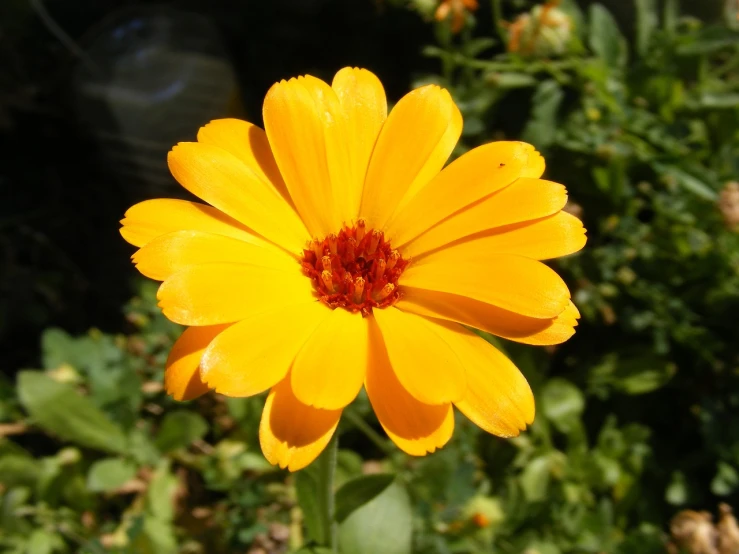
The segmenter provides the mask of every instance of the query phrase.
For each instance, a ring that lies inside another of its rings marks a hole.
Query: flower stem
[[[337,526],[335,520],[334,489],[334,484],[338,446],[338,433],[335,432],[331,440],[322,454],[317,460],[318,470],[318,487],[317,491],[318,497],[318,504],[322,526],[322,531],[321,544],[329,549],[333,552],[337,552]]]
[[[500,0],[492,0],[493,29],[496,34],[503,44],[505,45],[505,37],[502,30],[502,13],[501,4]]]

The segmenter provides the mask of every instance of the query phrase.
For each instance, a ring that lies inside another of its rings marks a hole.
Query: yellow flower
[[[437,21],[442,21],[448,18],[451,13],[452,19],[452,33],[458,33],[463,27],[467,11],[474,11],[478,8],[478,4],[477,0],[442,0],[435,13],[435,17]]]
[[[296,471],[310,463],[329,442],[343,410],[364,386],[377,417],[391,439],[406,453],[422,456],[446,444],[454,431],[453,405],[484,430],[503,437],[517,436],[534,418],[534,399],[525,378],[507,358],[465,325],[519,342],[543,345],[561,343],[572,335],[579,315],[561,278],[541,261],[576,252],[586,243],[581,221],[562,211],[567,199],[564,186],[540,179],[545,163],[532,146],[519,142],[498,142],[477,147],[442,170],[462,131],[462,116],[447,91],[433,84],[414,90],[401,99],[388,116],[384,89],[374,74],[362,69],[344,68],[329,85],[311,75],[277,83],[268,92],[262,109],[266,132],[250,123],[229,119],[213,121],[198,131],[197,142],[177,144],[168,156],[170,170],[178,182],[208,204],[159,198],[135,205],[126,212],[121,234],[139,249],[132,258],[143,275],[162,281],[157,298],[167,318],[189,327],[173,347],[166,366],[165,389],[178,400],[189,400],[211,389],[228,396],[250,396],[269,390],[259,431],[263,452],[270,462]]]

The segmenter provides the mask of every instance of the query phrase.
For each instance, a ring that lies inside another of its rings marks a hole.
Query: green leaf
[[[656,0],[635,0],[636,14],[636,50],[641,57],[647,54],[653,33],[658,25],[657,4]]]
[[[348,554],[410,554],[412,544],[413,514],[410,499],[406,490],[398,481],[394,481],[391,485],[370,501],[354,511],[339,527],[338,540],[340,552]]]
[[[589,45],[593,52],[600,58],[605,61],[608,66],[614,68],[620,68],[625,65],[628,57],[628,49],[626,40],[621,33],[615,20],[609,11],[600,4],[591,4],[590,11]]]
[[[717,193],[707,184],[689,173],[677,167],[657,162],[652,164],[655,171],[663,178],[674,179],[675,182],[686,190],[706,200],[713,202],[717,201],[718,197]]]
[[[122,429],[113,422],[86,397],[81,395],[70,385],[57,382],[41,372],[23,371],[18,374],[18,395],[21,403],[35,421],[38,426],[65,439],[80,445],[114,453],[122,453],[126,451],[126,439]]]
[[[133,462],[120,458],[110,458],[96,462],[91,466],[87,476],[87,488],[94,492],[107,492],[118,488],[133,478],[136,474],[137,467]]]
[[[511,89],[532,87],[537,84],[537,79],[533,76],[527,73],[505,72],[496,72],[494,73],[490,73],[485,76],[485,80],[494,86],[503,89]]]
[[[572,427],[573,423],[578,421],[585,407],[585,401],[583,393],[574,385],[565,379],[559,378],[553,378],[546,383],[540,395],[541,412],[561,431],[566,432]]]
[[[666,32],[672,33],[676,30],[680,15],[679,0],[666,0],[663,9],[663,25]]]
[[[59,551],[65,548],[65,544],[63,540],[58,534],[42,529],[37,529],[30,535],[25,552],[28,554],[51,554],[56,551]]]
[[[208,432],[208,425],[204,418],[198,414],[194,412],[183,410],[176,410],[166,414],[163,420],[154,443],[161,452],[168,452],[182,448],[186,448],[195,440],[202,438]]]
[[[665,492],[665,500],[672,505],[684,505],[688,500],[688,489],[685,477],[683,473],[677,471],[672,473],[672,479]]]
[[[519,478],[519,481],[525,497],[528,502],[538,502],[546,498],[547,493],[551,476],[551,459],[549,455],[545,455],[536,458],[527,463]]]
[[[534,94],[532,115],[522,134],[522,140],[533,144],[542,150],[554,142],[558,128],[557,121],[558,112],[564,96],[562,89],[555,80],[548,80],[541,83]]]
[[[159,463],[149,484],[146,500],[148,513],[155,518],[163,522],[170,522],[174,520],[175,510],[175,496],[178,486],[178,480],[176,476],[171,473],[169,461],[165,459]]]
[[[383,492],[394,481],[395,476],[391,474],[377,474],[359,477],[347,482],[336,492],[335,499],[335,519],[340,523],[344,521],[348,516],[363,505],[370,501]]]
[[[730,494],[739,487],[739,472],[732,466],[724,462],[718,462],[717,472],[712,481],[710,487],[712,493],[718,496],[726,496]]]

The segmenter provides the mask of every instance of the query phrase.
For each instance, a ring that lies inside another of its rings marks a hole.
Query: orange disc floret
[[[312,280],[320,300],[333,309],[340,307],[353,312],[361,312],[363,316],[369,315],[373,308],[385,308],[400,300],[401,292],[398,286],[398,279],[409,262],[386,240],[382,231],[367,228],[366,222],[360,218],[354,226],[344,228],[337,234],[331,233],[322,240],[316,238],[308,244],[304,252],[302,265],[305,273]]]

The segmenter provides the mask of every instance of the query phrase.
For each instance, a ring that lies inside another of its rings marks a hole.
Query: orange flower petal
[[[347,128],[347,137],[352,175],[351,180],[342,185],[351,191],[350,205],[352,219],[358,214],[366,172],[373,149],[382,126],[387,117],[387,103],[383,86],[377,77],[368,70],[348,67],[340,70],[333,79],[332,86],[337,95],[346,118]]]
[[[309,465],[323,450],[330,440],[338,424],[342,410],[325,410],[304,405],[293,395],[288,376],[283,381],[273,387],[267,399],[263,412],[259,430],[259,437],[263,453],[269,462],[292,471],[296,471]]]
[[[446,404],[460,399],[466,388],[463,364],[445,340],[444,329],[425,318],[390,307],[385,309],[374,309],[374,317],[381,331],[391,364],[398,379],[404,388],[419,401],[428,404]]]
[[[464,359],[468,386],[467,391],[463,399],[455,403],[456,407],[474,423],[487,432],[503,437],[511,437],[519,435],[520,431],[533,422],[535,413],[534,397],[526,379],[513,363],[485,340],[457,324],[448,324],[456,330],[455,336],[457,341],[452,345],[456,352]]]
[[[356,191],[346,184],[351,183],[353,175],[350,158],[346,116],[335,91],[323,81],[309,76],[279,82],[272,86],[265,97],[263,111],[266,132],[282,175],[300,216],[313,236],[323,237],[340,229],[342,224],[356,216]]]
[[[451,404],[431,405],[422,403],[412,396],[400,382],[391,365],[381,332],[376,322],[370,318],[370,338],[369,363],[365,383],[366,390],[374,411],[379,421],[388,435],[399,448],[410,455],[421,456],[434,451],[447,443],[453,434],[454,423],[453,410]]]
[[[254,243],[263,243],[264,240],[251,233],[245,226],[213,207],[189,201],[173,199],[152,199],[137,204],[128,209],[125,214],[120,232],[124,239],[135,246],[141,247],[155,238],[168,233],[183,230],[193,230],[223,235]]]
[[[259,127],[248,122],[236,119],[221,119],[211,121],[199,130],[197,137],[198,142],[208,144],[222,148],[241,160],[254,174],[264,182],[272,186],[283,198],[287,203],[292,204],[292,200],[274,159],[270,145],[265,132]]]
[[[500,227],[469,237],[463,241],[450,247],[468,251],[471,255],[475,252],[486,252],[502,254],[513,254],[537,260],[544,260],[562,257],[576,252],[582,249],[586,243],[587,238],[581,221],[567,212],[559,212],[551,216],[532,221]]]
[[[200,379],[199,367],[203,353],[207,347],[229,325],[214,325],[216,326],[192,327],[187,328],[173,346],[166,362],[164,385],[166,390],[175,400],[182,401],[192,400],[209,391],[209,386]]]
[[[266,183],[237,157],[219,147],[203,143],[180,143],[169,152],[168,161],[171,173],[182,186],[205,201],[246,225],[255,232],[293,253],[300,252],[309,236],[300,218],[274,187]]]
[[[299,271],[299,264],[296,259],[284,251],[265,241],[251,243],[221,235],[196,231],[178,231],[155,238],[135,253],[132,259],[142,274],[153,279],[163,281],[178,271],[189,266],[212,262],[221,262],[244,263],[289,271]]]
[[[516,342],[535,345],[551,345],[563,343],[574,335],[579,315],[575,306],[570,302],[562,313],[555,318],[549,319],[538,319],[520,315],[477,300],[457,295],[422,289],[404,288],[404,295],[395,306],[400,310],[428,317],[439,318],[464,324]]]
[[[520,256],[487,252],[465,248],[450,247],[435,252],[415,261],[401,276],[399,282],[401,286],[431,290],[459,295],[484,302],[529,317],[544,319],[554,318],[562,312],[568,304],[570,296],[567,286],[556,272],[541,262]]]
[[[417,256],[476,233],[503,226],[537,219],[554,214],[563,208],[568,200],[565,187],[557,183],[531,178],[520,178],[508,186],[453,215],[420,235],[402,249],[411,256]]]
[[[158,291],[157,298],[165,316],[176,323],[199,326],[234,322],[269,310],[311,302],[313,298],[313,289],[310,281],[298,271],[286,271],[246,264],[220,263],[208,263],[184,268],[164,281]]]
[[[354,313],[340,308],[331,311],[307,341],[295,359],[291,374],[291,386],[296,397],[306,405],[327,409],[339,409],[350,403],[359,393],[366,374],[368,347],[368,327],[367,318],[362,317],[361,313]]]
[[[380,133],[368,166],[360,211],[360,215],[366,218],[370,227],[383,228],[398,207],[414,195],[439,172],[451,153],[461,133],[462,118],[448,91],[433,84],[416,89],[404,96],[392,110]]]
[[[227,396],[242,397],[254,395],[269,389],[284,378],[299,351],[320,324],[333,313],[328,307],[316,301],[258,314],[238,322],[218,336],[205,351],[201,363],[201,377],[210,387]]]
[[[396,247],[403,245],[444,219],[465,207],[507,186],[524,174],[527,170],[530,159],[535,159],[534,146],[521,142],[500,141],[480,146],[468,152],[453,162],[436,176],[402,209],[398,211],[388,224],[386,234],[391,238]]]

